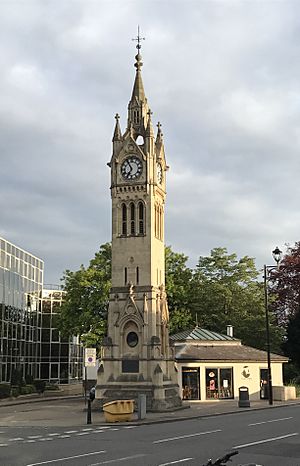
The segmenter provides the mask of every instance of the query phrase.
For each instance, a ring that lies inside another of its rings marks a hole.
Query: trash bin
[[[242,386],[243,387],[239,387],[239,398],[238,407],[240,407],[245,408],[250,407],[249,392],[249,391],[248,387]]]
[[[117,400],[103,404],[103,410],[106,422],[116,422],[129,421],[132,419],[132,415],[134,411],[134,400]]]

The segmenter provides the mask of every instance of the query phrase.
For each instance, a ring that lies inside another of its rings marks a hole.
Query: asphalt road
[[[0,427],[0,464],[4,466],[97,466],[108,464],[134,466],[201,465],[211,457],[215,458],[234,448],[239,450],[240,454],[233,458],[232,465],[254,462],[264,466],[300,466],[300,405],[267,410],[247,411],[231,414],[173,422],[137,426],[112,424],[104,426],[55,427],[21,426]],[[2,420],[2,409],[0,413]]]

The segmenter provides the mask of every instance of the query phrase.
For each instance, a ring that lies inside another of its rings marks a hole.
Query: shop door
[[[182,367],[182,396],[183,400],[200,400],[200,372],[199,368],[194,368]]]
[[[268,376],[268,369],[260,369],[260,399],[269,399],[269,395]]]

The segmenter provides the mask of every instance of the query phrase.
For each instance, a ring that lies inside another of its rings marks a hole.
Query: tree
[[[166,290],[168,298],[168,304],[170,316],[170,321],[169,326],[171,334],[175,333],[190,327],[192,324],[192,316],[189,308],[191,299],[191,288],[192,270],[186,265],[188,257],[181,253],[174,253],[169,245],[165,249],[166,282]]]
[[[263,284],[258,281],[259,273],[255,266],[254,260],[246,255],[239,260],[236,254],[228,254],[226,248],[216,248],[211,251],[211,256],[200,257],[193,276],[192,285],[193,294],[192,298],[191,309],[193,316],[197,315],[197,319],[202,327],[222,333],[226,331],[226,325],[233,325],[235,336],[242,339],[243,343],[265,350],[266,344],[265,310],[264,303]],[[281,340],[281,333],[271,317],[270,332],[273,351],[279,351]]]
[[[273,271],[270,278],[270,285],[271,283],[270,293],[273,297],[272,308],[277,317],[279,324],[284,325],[288,324],[289,320],[294,318],[300,311],[300,242],[296,242],[293,247],[289,247],[287,252],[280,263],[278,268]]]
[[[63,283],[63,288],[66,293],[64,302],[62,306],[58,325],[62,334],[66,336],[79,335],[84,344],[90,346],[98,346],[106,332],[106,325],[109,293],[111,274],[111,247],[110,242],[102,245],[86,269],[82,264],[80,269],[74,272],[69,270],[65,271],[62,279]]]
[[[300,371],[300,242],[296,242],[294,246],[288,248],[287,252],[280,263],[278,268],[273,271],[270,278],[270,294],[272,298],[272,309],[277,318],[279,325],[286,330],[286,335],[282,346],[285,353],[297,367]]]

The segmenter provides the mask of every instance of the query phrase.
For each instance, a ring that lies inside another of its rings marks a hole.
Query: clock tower
[[[181,404],[178,388],[173,348],[170,347],[168,329],[169,317],[165,281],[164,224],[166,189],[166,173],[168,169],[166,162],[161,124],[157,123],[157,131],[155,136],[152,121],[152,116],[145,93],[141,73],[142,64],[140,38],[138,34],[137,52],[135,65],[136,71],[132,94],[128,107],[127,125],[124,134],[121,130],[118,113],[115,117],[116,121],[113,137],[113,149],[109,165],[111,172],[112,226],[112,283],[110,293],[108,316],[108,331],[101,350],[101,361],[98,374],[96,397],[104,402],[116,399],[137,398],[139,393],[146,394],[148,410],[165,410]]]

